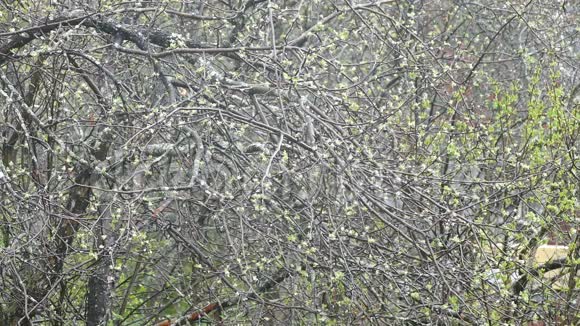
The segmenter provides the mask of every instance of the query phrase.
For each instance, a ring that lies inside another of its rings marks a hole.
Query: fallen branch
[[[519,278],[513,283],[512,288],[513,295],[517,297],[526,287],[529,281],[529,277],[532,276],[536,277],[540,275],[540,271],[546,272],[566,267],[570,267],[570,265],[566,264],[566,258],[563,258],[545,263],[530,271],[523,275]]]

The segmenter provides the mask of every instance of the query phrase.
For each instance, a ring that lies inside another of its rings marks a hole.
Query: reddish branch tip
[[[218,303],[212,303],[205,307],[202,311],[193,313],[189,318],[190,321],[195,321],[200,319],[201,318],[205,315],[213,311],[218,309],[219,307]]]
[[[204,316],[214,311],[218,311],[220,307],[218,303],[212,303],[203,308],[202,310],[191,314],[188,319],[190,321],[196,321],[200,319]],[[167,319],[163,321],[156,324],[156,326],[170,326],[171,324],[171,319]]]

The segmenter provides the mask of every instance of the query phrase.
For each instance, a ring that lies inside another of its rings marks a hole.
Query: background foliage
[[[526,1],[301,1],[72,1],[3,1],[0,7],[0,228],[0,324],[94,325],[182,324],[189,320],[234,324],[497,324],[539,320],[572,324],[578,322],[579,264],[578,208],[580,109],[578,4],[573,1],[532,0]],[[564,245],[562,258],[539,264],[533,260],[537,249],[545,243]]]

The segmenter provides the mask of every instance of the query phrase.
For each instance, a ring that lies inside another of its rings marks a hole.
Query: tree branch
[[[240,301],[240,297],[234,297],[222,302],[215,302],[208,305],[198,311],[188,314],[177,319],[173,322],[170,320],[165,320],[158,323],[157,326],[185,325],[189,322],[196,321],[213,312],[219,312],[235,305]],[[280,269],[275,275],[259,287],[256,292],[254,292],[246,296],[245,299],[257,299],[259,294],[266,292],[282,282],[291,275],[286,269]]]

